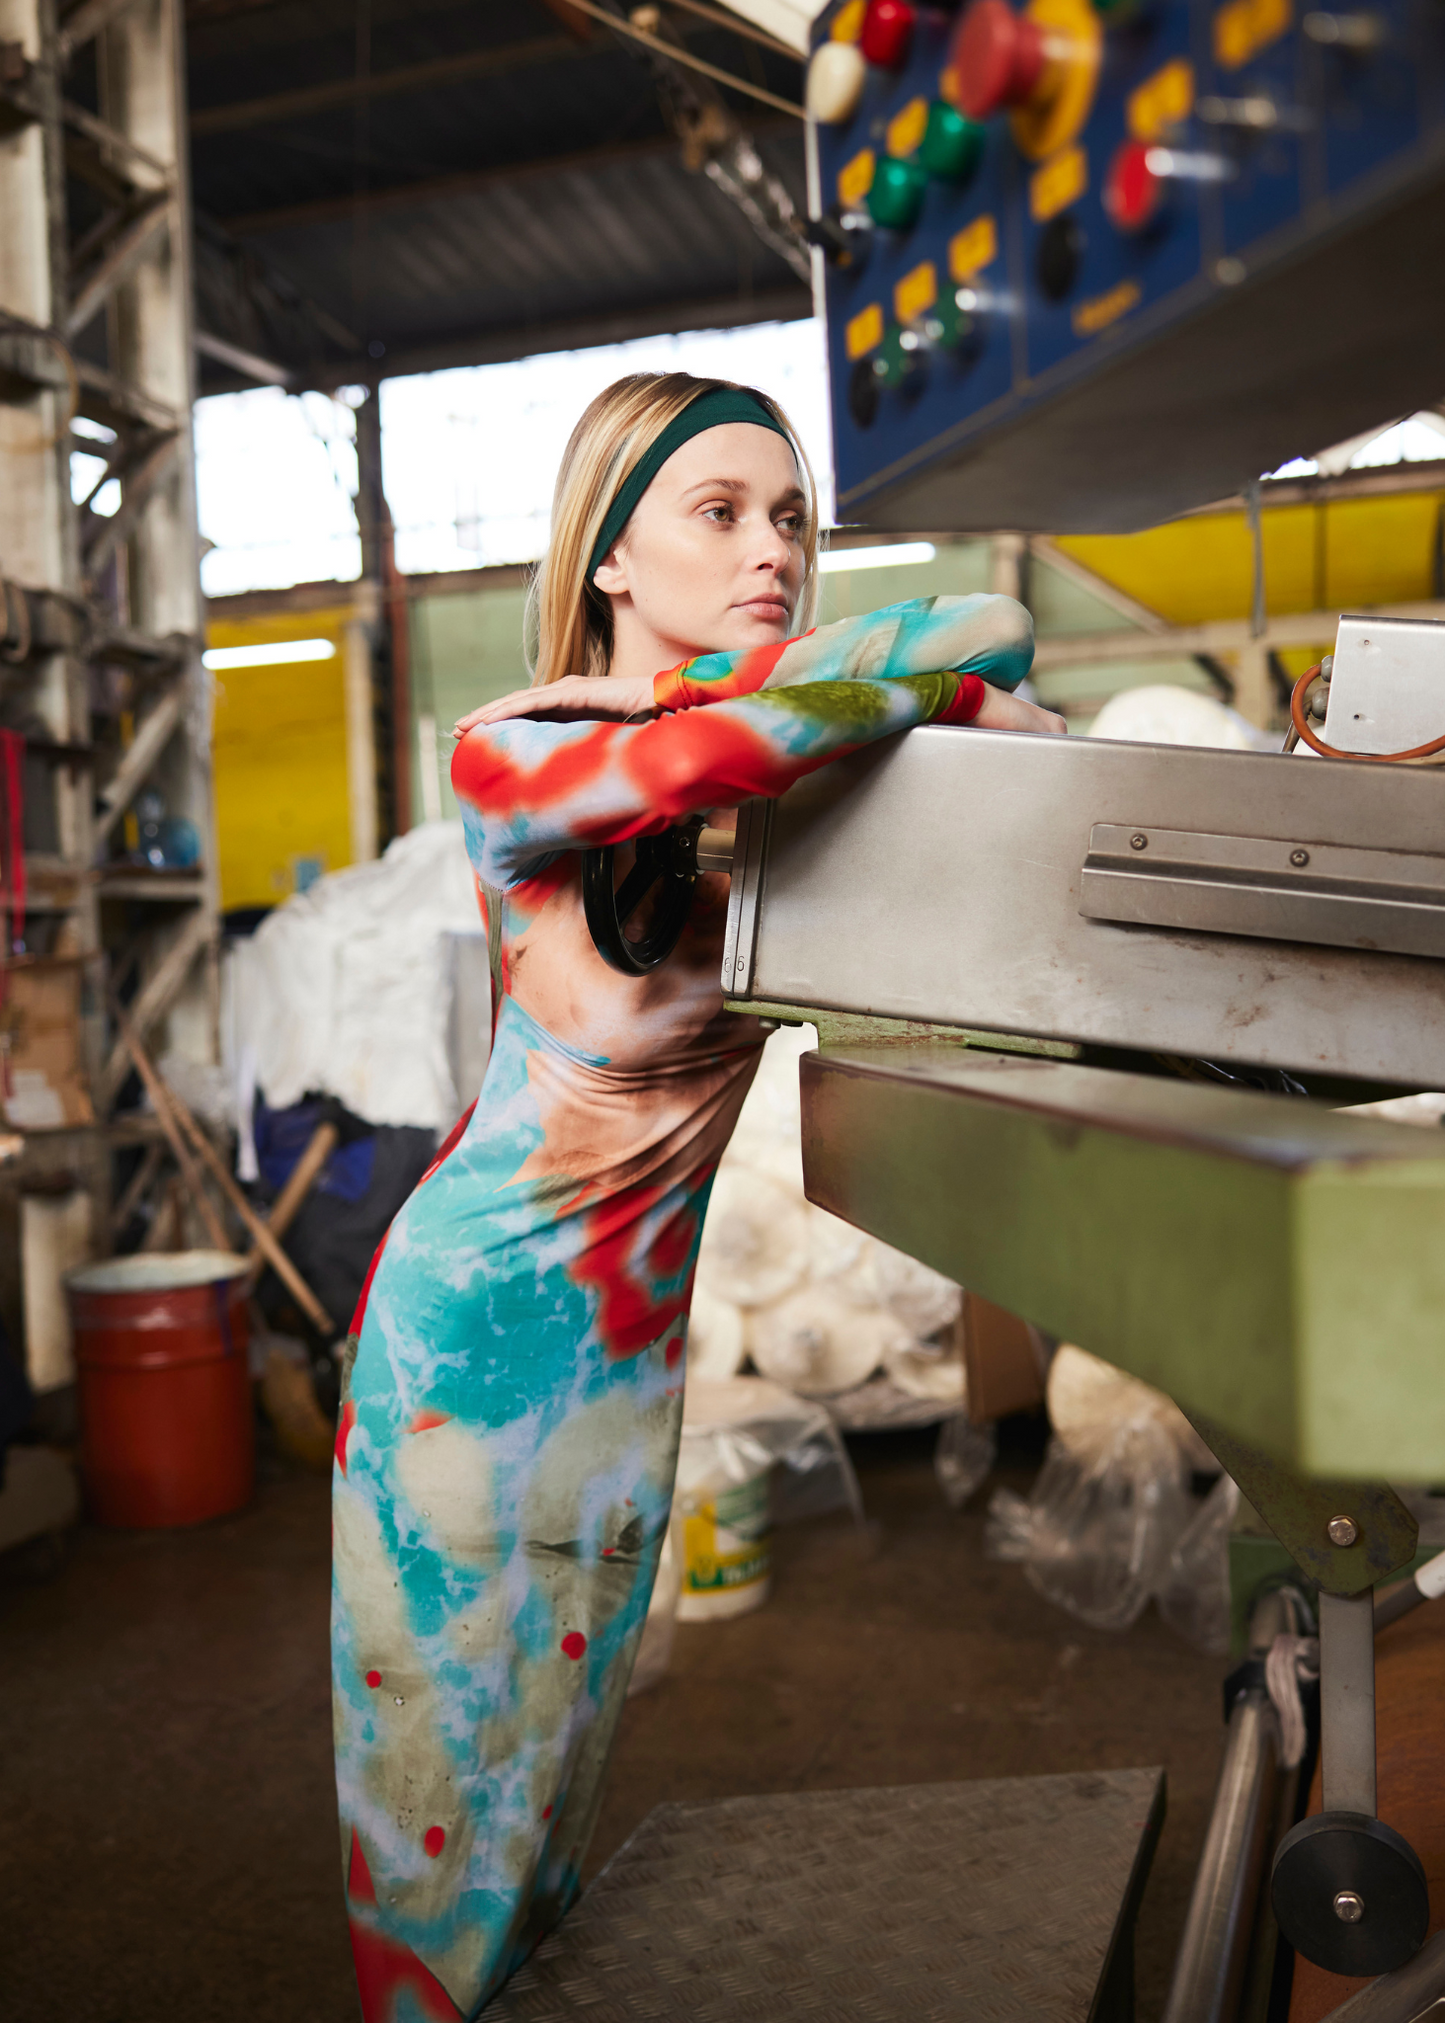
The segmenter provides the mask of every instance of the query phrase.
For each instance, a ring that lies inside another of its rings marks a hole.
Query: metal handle
[[[728,831],[704,827],[699,816],[657,835],[638,839],[635,864],[618,889],[614,887],[614,845],[584,851],[582,885],[585,915],[595,947],[612,969],[629,976],[647,975],[670,956],[685,927],[693,885],[700,873],[731,871],[735,838]],[[660,886],[649,930],[635,940],[628,940],[623,928],[648,895]]]
[[[1153,825],[1094,824],[1082,870],[1079,913],[1103,921],[1438,957],[1445,956],[1445,856],[1279,839],[1171,830]]]
[[[734,859],[735,836],[733,832],[703,826],[696,838],[695,863],[699,873],[715,872],[730,873]]]

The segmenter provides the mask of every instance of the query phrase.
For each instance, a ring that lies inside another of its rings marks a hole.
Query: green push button
[[[927,172],[919,159],[884,156],[878,161],[867,201],[869,211],[876,225],[898,232],[911,230],[920,215],[927,186]]]
[[[909,386],[919,370],[922,359],[922,341],[916,332],[890,323],[873,363],[873,371],[880,385],[891,391],[901,390]]]
[[[929,315],[925,329],[930,341],[951,352],[967,354],[978,348],[983,332],[983,320],[976,293],[969,288],[945,289]]]
[[[978,168],[983,152],[985,129],[983,124],[968,117],[940,97],[931,103],[921,150],[923,164],[928,174],[936,179],[958,185],[970,180]]]

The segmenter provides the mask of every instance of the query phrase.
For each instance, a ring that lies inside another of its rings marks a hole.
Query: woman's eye
[[[800,538],[802,533],[802,524],[799,516],[793,514],[784,515],[775,523],[779,532],[786,538],[792,540]]]
[[[718,524],[722,524],[732,520],[733,514],[732,506],[726,504],[719,504],[705,509],[704,515]]]

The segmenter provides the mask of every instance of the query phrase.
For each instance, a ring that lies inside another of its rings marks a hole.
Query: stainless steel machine
[[[805,1174],[811,1199],[1057,1334],[1079,1343],[1173,1394],[1294,1560],[1320,1632],[1324,1810],[1270,1844],[1274,1712],[1254,1676],[1238,1692],[1216,1810],[1167,2023],[1226,2023],[1236,2017],[1266,1859],[1277,1926],[1302,1955],[1336,1973],[1381,1975],[1370,2017],[1407,2019],[1445,1990],[1445,1950],[1429,1946],[1426,1878],[1414,1850],[1375,1810],[1373,1589],[1415,1554],[1417,1523],[1389,1483],[1444,1477],[1445,1136],[1347,1110],[1399,1090],[1445,1089],[1445,627],[1346,614],[1332,658],[1297,686],[1285,753],[1239,753],[927,727],[827,766],[780,798],[743,807],[734,840],[694,824],[657,845],[623,888],[624,913],[651,884],[726,863],[733,874],[722,985],[730,1004],[786,1020],[818,1016],[826,1041],[802,1066]],[[667,935],[654,927],[645,961],[665,960]]]

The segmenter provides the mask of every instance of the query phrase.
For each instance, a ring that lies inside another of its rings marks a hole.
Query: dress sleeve
[[[870,742],[926,722],[968,722],[983,692],[979,681],[947,671],[882,680],[817,681],[763,692],[642,723],[513,719],[467,732],[453,756],[451,778],[464,816],[469,854],[480,878],[502,889],[536,873],[558,851],[620,842],[660,831],[696,812],[739,804],[752,796],[777,797],[800,777]]]
[[[915,599],[810,632],[803,637],[744,651],[718,652],[692,659],[654,677],[654,699],[659,708],[674,711],[781,687],[823,680],[890,679],[944,670],[977,675],[994,687],[1014,690],[1032,665],[1034,640],[1032,615],[1011,597],[980,594]]]

